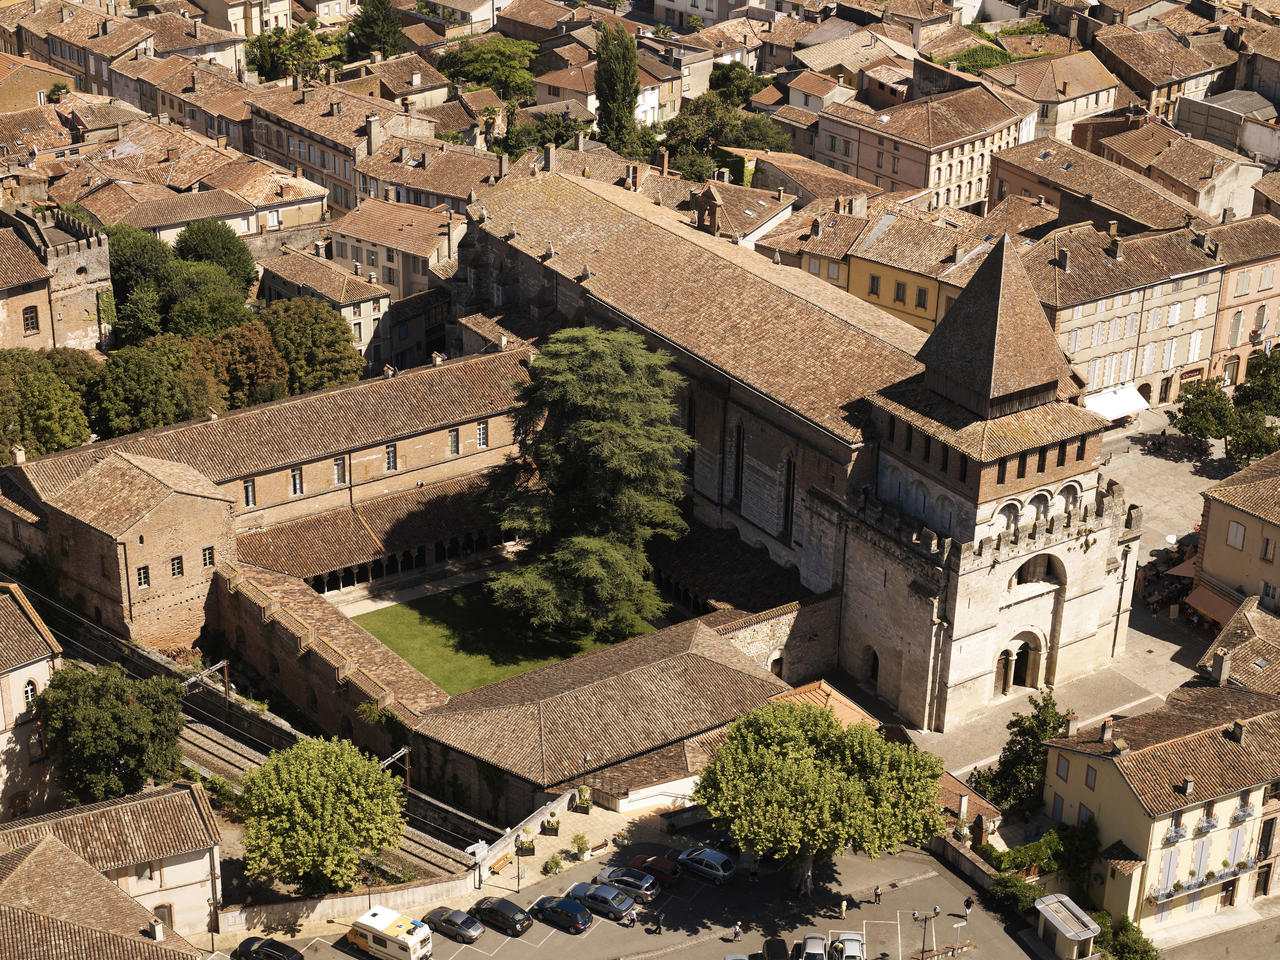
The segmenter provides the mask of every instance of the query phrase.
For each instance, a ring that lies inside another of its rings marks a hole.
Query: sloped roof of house
[[[1207,499],[1220,502],[1275,525],[1280,525],[1280,453],[1274,453],[1253,462],[1243,469],[1209,487],[1202,495]]]
[[[1216,653],[1224,651],[1230,654],[1229,680],[1246,688],[1272,694],[1280,694],[1280,619],[1260,606],[1260,596],[1254,595],[1247,598],[1222,628],[1196,665],[1206,673],[1212,670]]]
[[[827,106],[822,112],[844,122],[871,130],[880,135],[917,144],[929,150],[987,135],[991,131],[1014,123],[1035,110],[1032,104],[1006,92],[998,95],[984,86],[975,86],[906,102],[883,110],[868,110],[865,106],[836,103]]]
[[[304,290],[308,290],[337,307],[388,297],[391,292],[379,283],[365,279],[365,274],[323,257],[292,250],[288,250],[278,256],[259,261],[263,275],[269,273]]]
[[[0,673],[5,673],[31,662],[61,655],[61,647],[30,604],[18,584],[0,582]]]
[[[50,278],[52,274],[35,253],[17,234],[12,227],[0,228],[0,289],[35,283]]]
[[[1015,62],[984,70],[982,75],[1038,103],[1059,103],[1100,92],[1116,87],[1119,82],[1090,51],[1082,51],[1059,57],[1045,57]]]
[[[446,204],[431,209],[420,205],[400,203],[366,198],[352,211],[330,224],[330,233],[337,235],[345,235],[380,244],[424,258],[434,256],[446,242],[446,233],[457,219]]]

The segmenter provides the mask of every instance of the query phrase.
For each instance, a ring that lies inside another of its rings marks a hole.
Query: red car
[[[675,884],[680,878],[682,873],[682,867],[671,859],[655,856],[638,855],[632,858],[628,865],[632,869],[640,870],[651,875],[665,885]]]

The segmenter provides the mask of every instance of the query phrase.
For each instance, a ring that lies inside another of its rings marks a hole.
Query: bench
[[[499,874],[502,869],[512,861],[513,857],[513,853],[509,852],[497,858],[494,862],[490,864],[489,869],[492,874]]]
[[[588,858],[593,857],[607,850],[610,844],[607,839],[590,847],[588,853]]]

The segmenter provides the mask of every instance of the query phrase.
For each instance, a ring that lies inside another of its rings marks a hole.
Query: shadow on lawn
[[[583,651],[585,638],[533,634],[526,625],[503,611],[494,604],[483,584],[476,584],[410,601],[404,605],[415,611],[421,625],[440,625],[447,629],[449,636],[446,643],[453,652],[486,658],[494,665],[505,666],[545,659],[564,659]]]

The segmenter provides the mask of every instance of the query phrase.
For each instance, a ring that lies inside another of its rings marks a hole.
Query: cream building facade
[[[55,670],[61,667],[61,648],[19,587],[11,584],[0,584],[0,707],[0,816],[8,818],[42,812],[57,794],[52,778],[52,764],[46,755],[42,738],[32,712],[32,702],[46,688]]]

